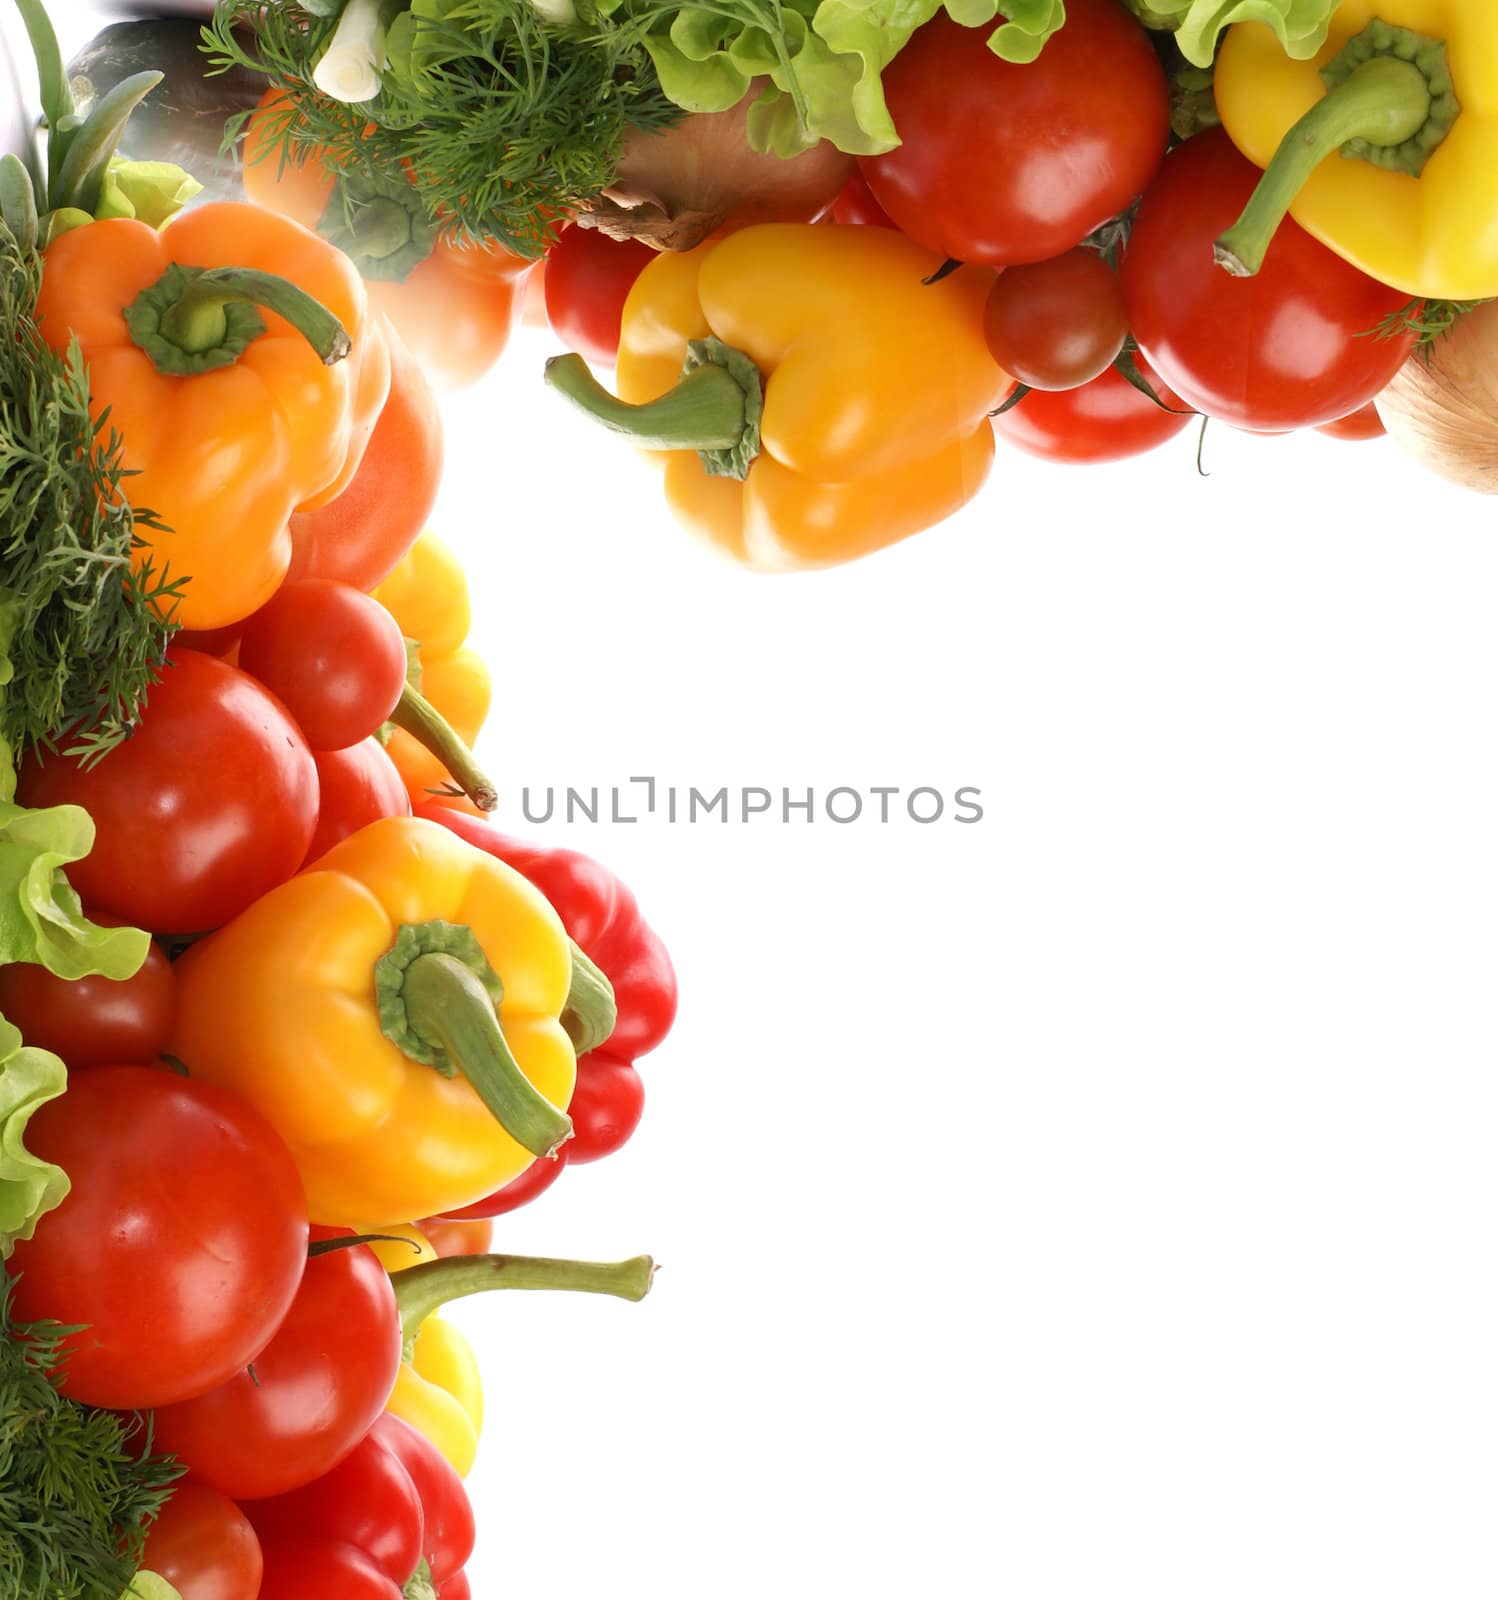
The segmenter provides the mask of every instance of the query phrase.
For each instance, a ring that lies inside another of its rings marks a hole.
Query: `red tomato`
[[[320,1478],[353,1449],[383,1410],[399,1371],[402,1345],[398,1312],[388,1274],[366,1245],[354,1245],[311,1257],[284,1320],[254,1357],[253,1370],[238,1370],[217,1387],[155,1412],[155,1440],[158,1447],[183,1461],[193,1477],[240,1501],[283,1494]],[[326,1240],[348,1231],[314,1227],[313,1239]]]
[[[1165,76],[1144,29],[1114,0],[1067,0],[1067,21],[1032,64],[1009,64],[987,48],[993,22],[969,29],[942,12],[915,33],[883,74],[885,97],[902,142],[892,151],[858,160],[874,198],[902,231],[942,256],[997,266],[1045,260],[1065,252],[1123,209],[1143,190],[1164,153],[1169,129],[1169,96]]]
[[[182,1482],[175,1487],[164,1509],[149,1528],[141,1565],[170,1582],[184,1600],[258,1600],[263,1565],[260,1544],[248,1519],[231,1501],[206,1486]]]
[[[248,675],[208,656],[174,649],[132,737],[87,770],[65,757],[28,755],[20,769],[17,799],[28,808],[71,803],[85,807],[97,827],[94,849],[67,872],[83,902],[155,933],[197,933],[217,928],[297,870],[311,840],[317,817],[317,770],[301,732],[278,702]]]
[[[875,199],[864,176],[856,169],[832,204],[831,219],[840,224],[878,226],[894,229],[895,225]]]
[[[985,303],[984,332],[991,353],[1004,370],[1030,388],[1051,391],[1070,389],[1089,382],[1112,365],[1122,349],[1128,329],[1116,273],[1095,250],[1080,245],[1051,261],[1009,267],[996,278]]]
[[[1316,431],[1330,438],[1345,441],[1363,441],[1384,436],[1387,431],[1373,401],[1369,401],[1366,405],[1344,417],[1317,426]],[[0,1003],[0,1012],[5,1007]]]
[[[97,976],[65,981],[39,965],[15,962],[0,967],[0,1013],[17,1027],[26,1043],[55,1052],[71,1071],[112,1064],[150,1065],[166,1047],[176,1014],[175,975],[161,947],[152,942],[142,967],[129,979],[117,981]],[[102,925],[116,925],[116,919],[101,916],[94,919]]]
[[[644,1085],[632,1063],[598,1050],[578,1058],[576,1082],[567,1111],[573,1122],[573,1135],[566,1145],[569,1163],[586,1163],[613,1153],[629,1139],[640,1121],[644,1106]]]
[[[319,782],[320,804],[317,825],[303,864],[311,864],[343,838],[372,822],[388,816],[403,816],[411,814],[411,802],[403,779],[386,751],[373,737],[343,750],[314,753]]]
[[[1401,309],[1409,297],[1364,274],[1315,240],[1290,217],[1282,222],[1257,276],[1236,278],[1214,264],[1213,241],[1235,221],[1260,178],[1259,169],[1237,152],[1223,129],[1211,129],[1173,150],[1144,197],[1124,252],[1121,276],[1130,328],[1155,369],[1195,409],[1241,428],[1267,433],[1331,422],[1362,406],[1388,383],[1413,348],[1413,332],[1386,338],[1371,336],[1385,317]]]
[[[579,352],[591,362],[611,366],[616,362],[625,300],[636,279],[658,252],[636,240],[618,241],[594,229],[570,225],[564,228],[545,259],[544,293],[547,317],[552,329],[569,349]]]
[[[113,1065],[77,1075],[64,1096],[41,1107],[30,1120],[26,1138],[33,1153],[68,1172],[73,1189],[59,1207],[41,1218],[31,1240],[17,1243],[9,1265],[18,1276],[15,1301],[18,1320],[52,1319],[83,1328],[65,1341],[70,1353],[59,1387],[86,1404],[129,1409],[163,1406],[205,1393],[255,1361],[286,1315],[302,1277],[307,1236],[306,1208],[299,1176],[285,1145],[257,1111],[230,1092],[150,1068]]]
[[[244,626],[238,665],[270,690],[294,717],[313,752],[345,749],[371,736],[390,717],[405,687],[408,667],[407,649],[398,623],[378,600],[347,584],[325,579],[305,579],[286,583]]]
[[[292,515],[290,525],[294,548],[286,582],[313,577],[337,580],[371,591],[396,567],[422,531],[435,504],[444,454],[444,438],[438,405],[422,368],[393,330],[389,330],[392,374],[390,392],[355,476],[339,496],[314,511]]]
[[[1138,368],[1170,410],[1162,409],[1111,367],[1089,383],[1072,390],[1052,392],[1032,391],[1007,411],[993,418],[996,433],[1016,447],[1047,460],[1068,463],[1105,463],[1146,453],[1180,432],[1194,418],[1188,406],[1166,386],[1142,359]]]

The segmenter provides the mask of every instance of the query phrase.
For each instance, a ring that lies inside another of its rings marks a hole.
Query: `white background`
[[[1493,506],[1424,477],[1392,447],[1208,433],[1202,479],[1189,433],[1140,463],[1058,470],[1003,451],[981,500],[955,521],[862,564],[824,575],[764,580],[721,565],[671,526],[650,471],[540,389],[545,337],[527,332],[487,383],[448,405],[450,466],[435,524],[468,558],[497,701],[481,750],[504,786],[502,821],[602,855],[630,881],[677,957],[684,999],[677,1031],[644,1065],[650,1104],[633,1143],[500,1223],[501,1248],[605,1258],[651,1250],[664,1266],[646,1303],[515,1296],[454,1311],[484,1350],[490,1416],[471,1489],[481,1510],[477,1597],[998,1596],[1007,1600],[1488,1598],[1498,1589],[1493,978],[1498,926],[1498,644]],[[979,786],[987,814],[978,826],[778,821],[526,829],[521,788],[626,784],[637,773],[684,787]]]

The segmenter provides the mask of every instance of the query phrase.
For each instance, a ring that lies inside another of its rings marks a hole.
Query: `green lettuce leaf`
[[[1270,27],[1291,59],[1309,59],[1324,45],[1331,16],[1340,0],[1123,0],[1127,7],[1148,27],[1176,31],[1178,46],[1187,60],[1198,67],[1210,67],[1221,33],[1231,24],[1256,20]]]
[[[180,1592],[167,1580],[156,1573],[143,1569],[134,1578],[119,1600],[181,1600]]]
[[[690,112],[720,111],[740,101],[755,77],[769,80],[747,118],[750,145],[788,157],[825,138],[847,153],[879,154],[900,143],[883,95],[882,73],[918,28],[942,10],[942,0],[783,0],[775,12],[739,12],[731,5],[688,4],[664,16],[644,38],[666,96]],[[1002,0],[1004,16],[987,41],[1001,58],[1021,64],[1035,59],[1045,42],[1065,21],[1064,0]],[[946,11],[962,26],[981,27],[998,19],[1001,0],[946,0]],[[763,25],[772,14],[780,20],[777,28]]]
[[[9,1257],[16,1241],[30,1239],[38,1218],[59,1205],[69,1191],[69,1180],[60,1167],[37,1158],[25,1149],[24,1136],[31,1115],[43,1104],[61,1095],[66,1087],[66,1068],[56,1055],[38,1048],[24,1046],[19,1031],[0,1015],[0,1261]]]
[[[157,228],[162,227],[193,198],[202,191],[203,185],[180,166],[162,161],[130,160],[115,156],[107,168],[95,217],[99,219],[114,218],[134,218]]]

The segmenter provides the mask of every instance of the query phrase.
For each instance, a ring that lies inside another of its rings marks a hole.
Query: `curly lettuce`
[[[1309,59],[1325,44],[1330,20],[1340,0],[1124,0],[1125,4],[1147,27],[1175,32],[1178,46],[1188,62],[1199,67],[1210,67],[1222,32],[1235,23],[1255,20],[1271,28],[1290,58]]]
[[[63,1094],[66,1087],[66,1068],[54,1053],[23,1045],[20,1032],[0,1015],[0,1260],[8,1259],[17,1241],[29,1239],[39,1218],[60,1204],[70,1190],[69,1180],[61,1168],[27,1151],[24,1140],[28,1120],[42,1105]]]

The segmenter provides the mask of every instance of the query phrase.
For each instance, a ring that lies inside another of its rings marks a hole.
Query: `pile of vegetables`
[[[6,1600],[287,1600],[315,1593],[464,1600],[476,1522],[461,1482],[477,1453],[484,1402],[478,1359],[440,1309],[461,1296],[510,1288],[644,1298],[655,1270],[649,1256],[601,1264],[493,1252],[491,1219],[539,1196],[568,1165],[613,1154],[632,1134],[644,1107],[636,1060],[663,1040],[676,1014],[672,963],[626,887],[592,859],[507,837],[488,820],[497,791],[471,749],[489,708],[489,674],[467,639],[471,605],[461,565],[426,527],[442,464],[440,417],[426,376],[336,246],[269,210],[226,198],[182,210],[199,185],[174,163],[122,156],[130,114],[162,79],[147,67],[80,102],[39,0],[20,0],[41,73],[45,142],[0,160],[0,1478],[0,1595]]]

